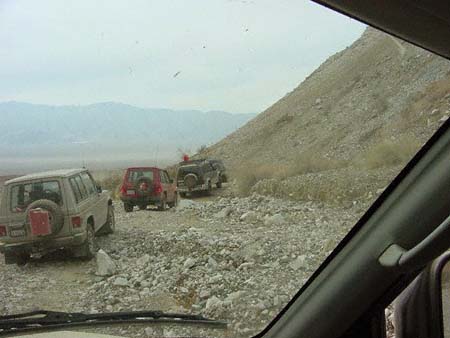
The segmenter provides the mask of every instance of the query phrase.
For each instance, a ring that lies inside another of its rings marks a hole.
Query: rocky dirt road
[[[86,330],[119,334],[130,337],[173,336],[250,336],[262,330],[288,301],[348,231],[361,212],[355,208],[337,209],[318,204],[285,201],[257,195],[245,198],[220,197],[192,200],[182,200],[177,208],[162,212],[148,210],[125,213],[120,204],[116,202],[116,234],[98,238],[99,247],[114,261],[109,276],[99,276],[96,260],[86,262],[64,256],[62,252],[31,261],[22,267],[0,263],[0,313],[15,313],[39,309],[62,311],[103,312],[143,309],[202,314],[208,317],[225,320],[230,324],[227,330],[221,330],[182,325],[149,325],[137,327],[90,328]]]

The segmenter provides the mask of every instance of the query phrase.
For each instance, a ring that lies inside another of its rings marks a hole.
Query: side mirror
[[[99,185],[96,186],[97,190],[98,193],[102,193],[102,187]]]
[[[396,300],[394,304],[394,322],[396,338],[436,337],[443,338],[450,338],[450,252],[446,252],[427,266],[405,290],[400,295]]]

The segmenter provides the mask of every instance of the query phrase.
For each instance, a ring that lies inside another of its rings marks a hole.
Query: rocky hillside
[[[283,178],[332,170],[339,176],[350,178],[368,174],[380,178],[373,188],[378,189],[388,181],[385,177],[392,177],[392,168],[395,173],[446,119],[450,112],[450,63],[446,60],[368,27],[359,40],[344,50],[331,57],[290,93],[238,130],[205,151],[204,155],[222,158],[232,168],[252,167],[260,171],[259,178]],[[258,181],[254,176],[252,184]]]

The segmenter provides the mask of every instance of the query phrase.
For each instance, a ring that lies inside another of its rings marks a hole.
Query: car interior
[[[430,262],[448,249],[450,245],[450,217],[450,138],[449,121],[447,121],[415,156],[365,214],[351,231],[279,315],[260,335],[266,337],[306,337],[310,338],[355,337],[386,337],[384,310],[414,279]],[[450,60],[450,3],[446,1],[355,1],[319,0],[318,3],[396,36],[444,57]],[[419,316],[419,321],[426,322],[432,318]]]

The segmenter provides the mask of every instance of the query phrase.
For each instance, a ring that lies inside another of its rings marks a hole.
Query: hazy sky
[[[145,107],[163,107],[179,109],[224,110],[232,112],[260,112],[293,89],[327,57],[351,44],[365,30],[363,25],[311,2],[296,0],[227,0],[95,1],[89,0],[59,1],[44,1],[0,0],[0,101],[11,100],[51,104],[87,104],[106,101],[115,101]]]

